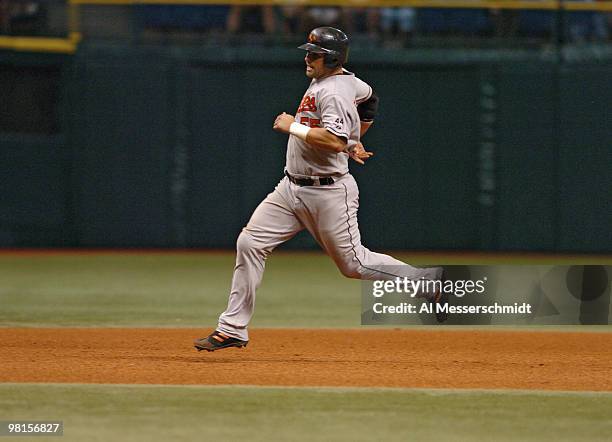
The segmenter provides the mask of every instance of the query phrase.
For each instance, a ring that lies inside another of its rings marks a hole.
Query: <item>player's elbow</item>
[[[340,153],[346,150],[346,143],[344,142],[339,142],[335,144],[333,148],[335,152]]]
[[[339,153],[345,151],[347,146],[347,143],[345,139],[335,136],[334,135],[334,139],[331,140],[331,147],[335,152]]]

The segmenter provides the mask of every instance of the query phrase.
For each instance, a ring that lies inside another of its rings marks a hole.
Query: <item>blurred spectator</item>
[[[134,5],[133,7],[142,27],[147,30],[168,34],[174,32],[191,31],[212,33],[218,31],[225,31],[227,23],[227,18],[229,11],[229,7],[225,5]]]
[[[8,34],[10,31],[10,23],[8,1],[10,0],[0,0],[0,34]]]
[[[286,33],[288,25],[290,34],[293,36],[299,35],[302,39],[304,34],[317,27],[322,26],[333,26],[341,29],[350,35],[353,40],[365,34],[375,39],[378,35],[378,26],[379,18],[378,9],[374,8],[330,7],[319,6],[303,8],[305,7],[285,6],[282,10],[284,16],[283,21]]]
[[[37,35],[43,32],[45,28],[46,15],[44,7],[40,1],[18,0],[3,0],[0,11],[2,23],[3,33],[9,33],[15,35]]]
[[[304,16],[304,25],[306,29],[312,29],[321,26],[331,26],[339,28],[342,24],[342,12],[340,7],[320,7],[307,7]]]
[[[303,34],[308,31],[304,22],[305,8],[302,6],[297,6],[293,5],[291,6],[282,6],[279,11],[283,28],[284,35],[293,38],[303,38]]]
[[[611,36],[612,26],[612,14],[607,14],[603,12],[597,12],[594,16],[593,20],[594,32],[595,39],[599,41],[605,41],[609,40]]]
[[[518,10],[512,9],[503,9],[493,8],[489,10],[489,16],[492,23],[494,36],[500,38],[507,38],[516,36],[519,28],[519,21],[520,15]]]
[[[415,31],[416,19],[416,12],[414,8],[407,8],[402,7],[398,8],[382,8],[381,13],[381,19],[380,23],[382,32],[386,41],[391,44],[398,44],[402,45],[407,43]]]
[[[600,11],[595,13],[593,20],[594,34],[596,39],[602,41],[609,40],[611,36],[612,24],[612,13]],[[607,1],[605,0],[598,0],[601,1]]]
[[[574,42],[597,41],[603,41],[609,39],[609,32],[606,17],[603,12],[595,11],[576,11],[568,13],[567,20],[570,41]],[[582,0],[582,1],[591,3],[593,0]]]
[[[227,19],[227,30],[231,35],[249,33],[264,33],[272,36],[276,31],[276,20],[273,6],[268,5],[262,6],[241,6],[233,5],[230,9]]]
[[[363,34],[368,36],[371,41],[377,41],[379,37],[380,9],[376,8],[358,8],[344,7],[342,10],[342,25],[344,30],[351,35],[355,35]]]

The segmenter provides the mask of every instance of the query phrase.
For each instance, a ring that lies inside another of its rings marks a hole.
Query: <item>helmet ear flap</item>
[[[324,63],[325,67],[330,68],[335,68],[339,66],[340,66],[340,61],[338,56],[334,54],[329,54],[324,56]]]

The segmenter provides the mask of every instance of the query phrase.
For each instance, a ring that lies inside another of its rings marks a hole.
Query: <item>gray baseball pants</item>
[[[412,279],[440,279],[442,268],[416,268],[384,254],[372,252],[362,245],[357,219],[359,187],[352,175],[346,174],[335,181],[332,185],[316,186],[299,186],[289,181],[287,177],[283,178],[276,187],[259,205],[238,237],[236,262],[227,309],[220,316],[217,330],[241,340],[248,340],[247,327],[254,312],[255,296],[262,279],[267,256],[280,244],[287,241],[305,228],[309,231],[328,255],[332,258],[343,275],[350,278],[370,280],[393,280],[398,277]]]

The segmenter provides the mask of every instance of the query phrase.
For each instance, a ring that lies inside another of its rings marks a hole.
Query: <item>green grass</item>
[[[218,316],[226,307],[235,258],[233,253],[79,253],[0,255],[0,326],[101,326],[210,327],[216,324]],[[329,258],[321,253],[276,253],[269,258],[263,282],[257,294],[257,305],[252,327],[316,327],[343,328],[360,326],[361,304],[361,285],[359,281],[344,278]],[[413,256],[398,254],[398,258],[414,264],[431,264],[437,258],[433,255]],[[439,261],[465,264],[474,257],[453,255],[446,258],[438,256]],[[517,257],[509,257],[508,262],[516,262]]]
[[[483,392],[370,389],[142,386],[46,384],[0,384],[0,420],[64,420],[64,441],[182,441],[203,440],[296,441],[423,440],[607,440],[612,432],[612,393]],[[0,255],[0,326],[212,326],[225,307],[234,263],[234,254],[169,254],[122,254]],[[330,260],[321,254],[275,254],[269,259],[263,283],[258,293],[256,314],[252,325],[258,327],[355,327],[360,325],[360,282],[343,278]],[[403,259],[418,264],[418,260],[399,255]]]
[[[219,314],[226,308],[235,256],[231,253],[213,254],[123,254],[36,256],[0,256],[0,326],[159,326],[166,327],[199,326],[209,327],[215,325]],[[252,325],[271,327],[352,327],[360,325],[360,282],[343,278],[330,259],[320,254],[279,255],[269,258],[263,283],[257,295],[257,311]]]
[[[0,388],[0,415],[2,420],[63,420],[65,441],[147,441],[238,440],[261,441],[280,440],[307,441],[326,440],[343,441],[376,440],[485,440],[508,441],[547,440],[608,440],[612,430],[612,394],[578,393],[451,391],[426,391],[420,390],[224,387],[72,385],[2,384]]]

